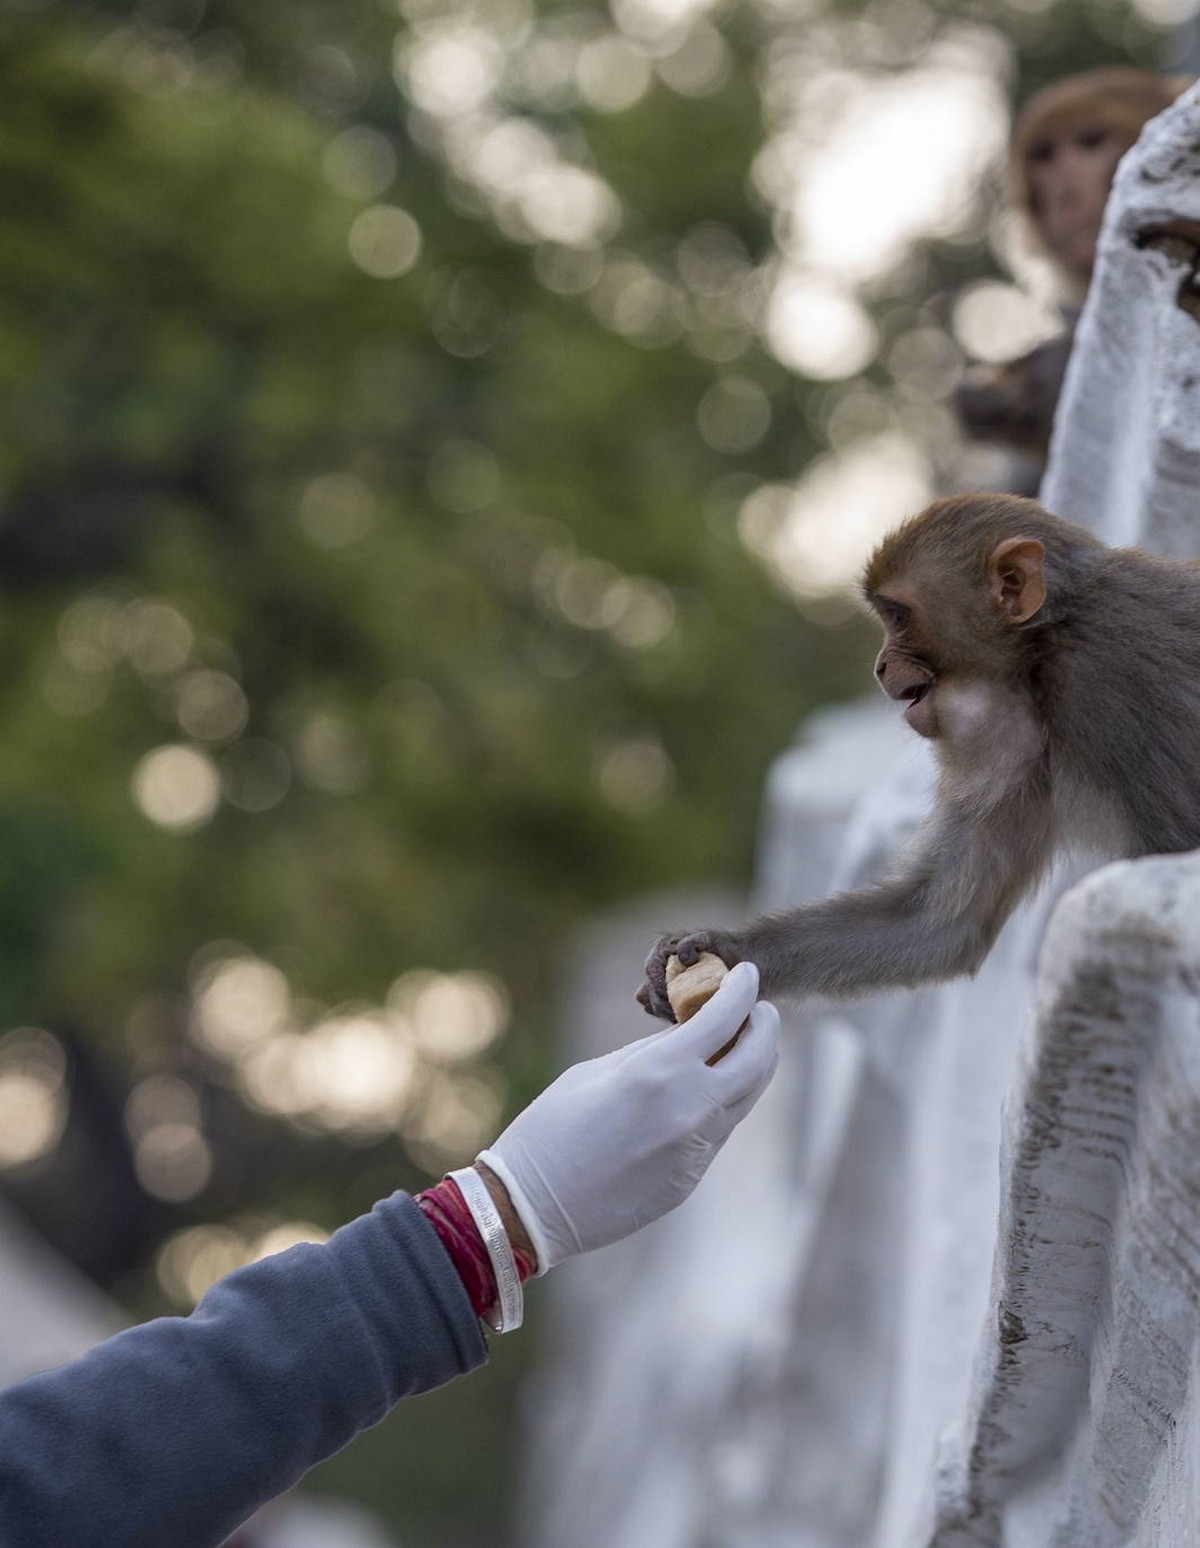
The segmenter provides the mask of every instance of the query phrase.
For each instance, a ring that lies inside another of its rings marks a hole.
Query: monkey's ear
[[[1043,606],[1046,596],[1044,565],[1044,545],[1035,538],[1012,538],[999,543],[988,558],[988,595],[997,611],[1006,619],[1015,624],[1023,623],[1034,616]]]

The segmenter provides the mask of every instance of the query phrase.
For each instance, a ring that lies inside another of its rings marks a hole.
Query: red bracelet
[[[481,1319],[498,1304],[498,1293],[488,1252],[457,1184],[448,1176],[434,1187],[417,1195],[416,1202],[430,1221],[454,1264],[475,1312]],[[519,1278],[522,1284],[533,1275],[534,1263],[527,1253],[514,1246],[513,1255]]]

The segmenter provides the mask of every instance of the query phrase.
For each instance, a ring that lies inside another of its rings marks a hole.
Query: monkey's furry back
[[[1098,544],[1088,576],[1066,605],[1065,612],[1047,629],[1032,686],[1048,735],[1052,762],[1118,805],[1128,826],[1130,855],[1184,851],[1200,846],[1200,567],[1191,562],[1165,560],[1136,549],[1113,550]]]

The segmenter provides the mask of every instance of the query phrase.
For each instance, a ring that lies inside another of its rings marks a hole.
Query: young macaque
[[[650,1014],[672,1020],[664,979],[668,956],[687,966],[708,950],[730,965],[747,958],[758,965],[762,996],[843,995],[943,980],[977,970],[1009,914],[1065,848],[1090,850],[1107,859],[1183,851],[1200,846],[1200,566],[1106,546],[1086,530],[1051,514],[1034,501],[1007,495],[971,494],[939,500],[888,537],[868,562],[861,589],[885,631],[874,675],[912,728],[933,742],[941,774],[934,809],[884,880],[827,900],[756,919],[737,931],[696,929],[662,937],[651,951],[638,998]]]

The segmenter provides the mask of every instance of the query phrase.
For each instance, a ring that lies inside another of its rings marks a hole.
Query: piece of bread
[[[698,1011],[715,993],[730,970],[725,963],[713,953],[703,952],[694,965],[685,968],[675,955],[669,957],[665,968],[667,996],[677,1023],[682,1024]],[[705,1062],[713,1066],[732,1049],[745,1025],[734,1036]]]

